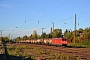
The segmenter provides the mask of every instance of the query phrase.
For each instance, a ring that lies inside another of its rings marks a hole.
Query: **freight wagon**
[[[28,43],[39,44],[52,45],[61,46],[62,45],[67,46],[68,42],[67,44],[67,39],[63,38],[53,38],[51,39],[43,39],[31,40],[23,40],[19,42],[23,43],[21,42]]]

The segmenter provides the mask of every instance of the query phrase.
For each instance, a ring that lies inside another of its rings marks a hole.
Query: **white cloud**
[[[17,9],[12,6],[4,4],[0,4],[0,6],[6,7],[6,8]]]

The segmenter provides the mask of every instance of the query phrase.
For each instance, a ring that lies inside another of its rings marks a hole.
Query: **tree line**
[[[53,32],[51,27],[51,32],[47,34],[45,33],[47,32],[43,32],[41,35],[37,34],[37,31],[35,30],[32,32],[34,33],[29,36],[26,35],[22,37],[17,37],[12,40],[17,42],[21,40],[30,40],[35,39],[33,40],[38,39],[42,39],[55,38],[63,37],[67,38],[70,42],[73,42],[73,41],[76,42],[77,43],[81,42],[81,40],[85,40],[90,41],[90,27],[89,27],[84,29],[82,28],[78,28],[80,29],[76,30],[76,36],[73,35],[75,35],[75,31],[73,31],[70,29],[68,30],[67,28],[64,33],[62,33],[62,29],[56,28],[58,29],[54,29]],[[6,42],[12,41],[7,37],[5,36],[6,37],[2,37],[2,40]],[[62,34],[63,34],[63,35],[62,36]],[[75,37],[75,40],[74,40]]]
[[[37,34],[37,31],[35,30],[32,32],[34,33],[29,36],[26,35],[22,37],[18,37],[14,39],[15,41],[26,40],[30,40],[35,39],[33,40],[40,39],[44,39],[53,38],[57,38],[62,37],[62,29],[54,29],[53,32],[51,28],[51,32],[48,34],[45,33],[47,32],[43,32],[41,35]]]

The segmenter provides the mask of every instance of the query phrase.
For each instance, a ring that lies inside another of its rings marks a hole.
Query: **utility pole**
[[[76,13],[75,15],[74,22],[75,20],[74,25],[75,23],[74,27],[75,31],[74,29],[74,42],[75,44],[76,36]]]
[[[0,40],[2,43],[2,31],[3,31],[5,30],[0,30],[1,32],[1,40]]]
[[[10,32],[8,36],[9,38],[9,42],[10,40]]]
[[[50,29],[50,33],[52,33],[52,26]]]
[[[53,32],[54,30],[54,22],[52,23],[53,25]]]
[[[43,29],[42,27],[42,43],[44,43],[43,32],[44,27]]]
[[[45,28],[42,28],[42,35],[43,33],[43,29]]]
[[[52,34],[54,31],[54,22],[52,20],[52,24],[51,22],[52,25],[51,30],[51,36],[52,38]]]

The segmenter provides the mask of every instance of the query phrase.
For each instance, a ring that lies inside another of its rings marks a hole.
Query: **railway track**
[[[28,44],[24,43],[22,44],[23,43],[20,44],[19,45],[22,45],[36,47],[43,48],[44,50],[48,50],[56,52],[61,52],[65,54],[70,55],[72,57],[79,57],[83,60],[85,60],[90,59],[90,48],[75,48],[63,47],[50,46],[44,45],[31,44]],[[15,44],[17,45],[18,45],[18,44]]]
[[[46,50],[51,50],[57,52],[63,52],[64,54],[68,54],[72,56],[79,57],[81,57],[81,59],[90,59],[90,48],[70,48],[66,47],[65,49],[65,47],[61,47],[51,46],[42,45],[30,44],[30,46],[38,47],[42,48]]]
[[[90,58],[90,48],[74,48],[62,47],[51,46],[41,45],[30,45],[32,46],[39,47],[43,48],[47,50],[51,50],[59,52],[62,52],[66,54],[71,54],[76,56],[80,56],[80,55],[84,57]]]

